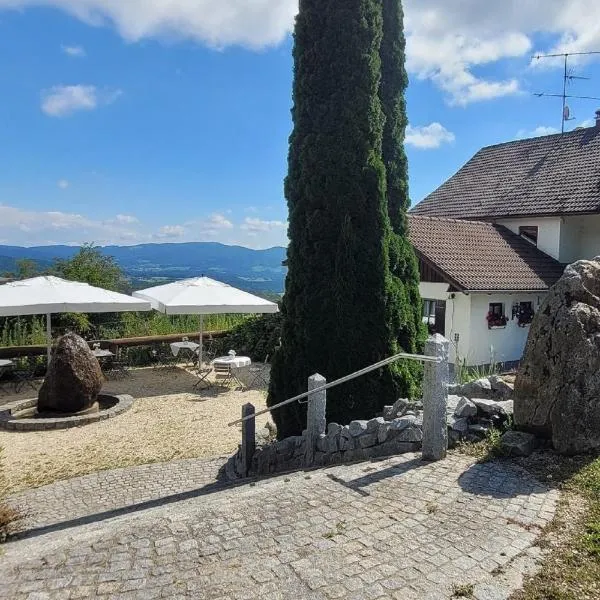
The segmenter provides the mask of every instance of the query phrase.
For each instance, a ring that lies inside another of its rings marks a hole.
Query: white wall
[[[448,290],[450,284],[444,283],[420,282],[419,287],[420,295],[422,299],[439,300],[446,300],[448,296],[447,290]]]
[[[538,226],[538,248],[556,259],[559,259],[561,244],[561,217],[545,217],[543,218],[532,218],[502,219],[497,221],[498,224],[503,225],[518,235],[520,226]]]
[[[456,365],[457,358],[457,354],[461,361],[468,352],[471,341],[472,330],[471,321],[471,296],[461,293],[449,294],[455,297],[447,299],[446,314],[446,337],[450,342],[449,362]]]
[[[560,261],[566,263],[571,263],[581,259],[590,259],[600,255],[600,215],[588,215],[582,216],[563,217],[562,221],[561,230]]]
[[[539,309],[539,305],[546,293],[533,294],[519,293],[512,294],[471,294],[470,299],[470,329],[469,344],[465,354],[465,347],[461,348],[462,352],[461,359],[465,358],[469,366],[473,365],[488,364],[492,362],[502,362],[515,361],[521,359],[530,327],[519,327],[516,318],[512,321],[512,309],[513,303],[526,302],[532,302],[535,313]],[[495,329],[488,329],[486,317],[489,310],[489,304],[503,302],[506,316],[509,320],[505,328]]]

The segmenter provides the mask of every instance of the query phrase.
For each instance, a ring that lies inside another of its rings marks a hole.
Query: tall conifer
[[[293,119],[294,129],[290,139],[289,171],[284,188],[289,209],[288,275],[283,306],[282,346],[274,358],[268,402],[269,406],[306,390],[308,376],[318,371],[330,381],[390,356],[404,343],[407,350],[414,350],[419,330],[405,302],[420,302],[410,286],[403,287],[401,264],[408,273],[415,264],[410,246],[406,246],[405,204],[398,219],[392,204],[400,195],[387,196],[387,175],[384,160],[398,167],[399,177],[406,179],[406,161],[401,165],[402,153],[384,152],[385,112],[387,83],[382,78],[382,59],[387,60],[384,43],[384,14],[382,0],[300,0],[300,11],[296,21],[294,55],[295,66]],[[402,393],[414,392],[414,381],[408,368],[385,368],[328,392],[328,420],[346,423],[355,418],[368,418]],[[297,434],[305,427],[305,405],[292,404],[273,412],[280,437]]]

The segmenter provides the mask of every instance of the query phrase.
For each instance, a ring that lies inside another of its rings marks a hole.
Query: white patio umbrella
[[[134,292],[135,297],[150,301],[154,309],[167,315],[188,314],[200,315],[200,335],[199,364],[202,365],[202,347],[203,315],[212,314],[245,313],[250,314],[279,312],[277,304],[207,277],[199,277],[179,281]]]
[[[126,295],[96,287],[83,283],[65,280],[57,277],[49,276],[41,276],[0,285],[0,317],[47,314],[47,322],[48,359],[50,359],[52,342],[51,333],[51,314],[68,312],[79,313],[105,313],[112,312],[145,311],[151,310],[150,302],[142,300]]]

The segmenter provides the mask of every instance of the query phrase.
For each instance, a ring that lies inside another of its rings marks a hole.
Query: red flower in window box
[[[507,317],[505,315],[501,315],[495,314],[489,311],[486,318],[488,325],[488,329],[495,327],[505,327],[508,321]]]

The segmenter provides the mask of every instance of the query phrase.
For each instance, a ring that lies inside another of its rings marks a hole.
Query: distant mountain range
[[[148,244],[133,246],[108,246],[100,248],[104,253],[113,257],[132,281],[134,287],[139,288],[146,284],[155,285],[163,281],[204,275],[250,291],[265,291],[279,293],[283,292],[286,269],[281,264],[286,255],[286,248],[276,247],[264,250],[255,250],[238,246],[231,246],[209,242],[192,243]],[[41,270],[48,268],[55,259],[68,259],[78,251],[77,247],[59,245],[31,247],[4,246],[0,245],[0,273],[15,270],[17,260],[25,258],[36,261]]]

